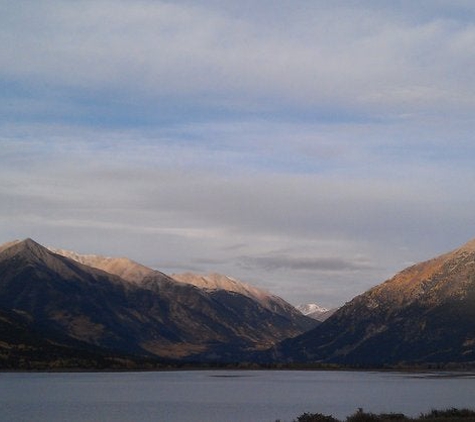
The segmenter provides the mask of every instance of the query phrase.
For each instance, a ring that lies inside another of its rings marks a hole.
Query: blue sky
[[[192,1],[44,1],[0,2],[0,242],[31,237],[44,244],[89,253],[127,256],[168,273],[189,271],[225,273],[267,289],[294,303],[313,301],[328,306],[339,305],[412,263],[452,249],[474,237],[475,200],[472,189],[475,176],[473,135],[475,102],[475,7],[472,1]]]

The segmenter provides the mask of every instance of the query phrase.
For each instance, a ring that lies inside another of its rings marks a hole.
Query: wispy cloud
[[[287,269],[297,271],[339,272],[351,272],[363,270],[369,270],[374,268],[367,261],[346,259],[339,257],[295,257],[283,255],[270,255],[268,256],[249,256],[239,258],[243,266],[248,267],[252,269],[257,268],[262,268],[266,270],[273,271],[281,269]]]
[[[54,113],[65,113],[53,105],[57,102],[77,109],[75,120],[95,120],[88,111],[102,114],[96,123],[113,118],[117,125],[128,111],[139,121],[154,121],[163,117],[170,119],[181,110],[203,120],[211,112],[219,114],[248,114],[279,112],[296,116],[309,115],[313,117],[382,118],[444,112],[457,106],[469,111],[473,104],[473,69],[475,29],[471,23],[440,12],[414,19],[412,5],[384,9],[371,1],[357,7],[348,2],[323,7],[321,2],[302,2],[291,9],[290,17],[284,17],[278,7],[256,5],[246,14],[237,14],[228,8],[204,3],[169,3],[157,1],[113,2],[103,0],[94,2],[68,3],[56,1],[32,2],[26,7],[9,3],[5,5],[1,62],[3,79],[16,99],[50,101]],[[30,113],[42,114],[33,105]],[[262,18],[253,18],[254,12]]]

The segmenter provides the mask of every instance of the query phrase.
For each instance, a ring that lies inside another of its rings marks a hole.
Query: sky
[[[253,1],[69,0],[18,1],[0,0],[0,243],[30,237],[43,245],[108,256],[125,256],[169,274],[183,272],[222,273],[271,291],[293,304],[314,302],[327,307],[339,306],[410,265],[453,249],[475,237],[475,139],[475,3],[470,0],[409,0],[375,1],[267,0]]]

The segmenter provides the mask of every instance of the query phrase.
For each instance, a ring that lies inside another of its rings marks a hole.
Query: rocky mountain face
[[[285,341],[271,351],[272,359],[277,361],[298,362],[328,362],[359,366],[408,365],[426,363],[475,362],[475,241],[471,241],[457,250],[407,268],[389,280],[373,288],[349,302],[318,327],[296,338]]]
[[[250,351],[267,348],[284,338],[299,335],[313,324],[310,319],[290,313],[277,313],[250,297],[233,291],[203,289],[187,283],[179,282],[163,274],[123,258],[118,259],[75,254],[70,252],[48,249],[28,239],[20,242],[11,242],[0,247],[0,311],[9,313],[10,323],[6,327],[23,326],[25,332],[32,332],[45,344],[73,348],[79,344],[90,351],[109,351],[109,353],[135,356],[208,361],[239,361],[242,355]]]
[[[148,275],[154,272],[154,270],[124,257],[120,258],[106,257],[92,254],[86,255],[62,249],[48,248],[52,252],[71,259],[84,265],[105,271],[105,272],[116,275],[127,281],[138,284]]]
[[[211,294],[215,294],[221,291],[244,296],[256,302],[264,308],[279,315],[290,317],[297,322],[303,323],[302,328],[306,331],[316,325],[314,322],[309,323],[308,319],[302,321],[298,309],[288,303],[279,297],[268,292],[245,283],[230,277],[214,273],[206,275],[195,274],[191,273],[185,273],[183,274],[173,274],[171,277],[177,281],[195,286],[208,292]]]

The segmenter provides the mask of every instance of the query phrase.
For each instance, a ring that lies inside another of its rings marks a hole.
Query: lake
[[[414,374],[386,372],[318,371],[216,371],[201,371],[138,372],[128,373],[0,373],[0,404],[2,421],[26,421],[71,422],[75,421],[180,422],[260,422],[291,421],[304,412],[318,412],[332,415],[342,419],[351,414],[360,407],[369,412],[402,412],[409,416],[416,416],[421,412],[452,407],[475,408],[475,374],[426,373]]]

